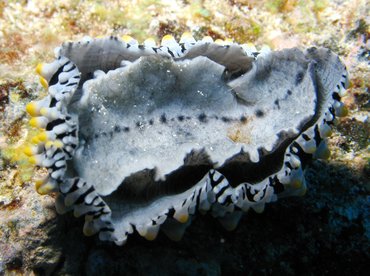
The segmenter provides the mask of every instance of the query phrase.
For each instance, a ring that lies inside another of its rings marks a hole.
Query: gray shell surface
[[[99,233],[100,240],[109,240],[121,245],[134,230],[149,240],[154,239],[161,228],[171,239],[179,240],[195,214],[209,212],[230,230],[236,227],[242,214],[251,208],[258,212],[263,211],[265,204],[286,196],[304,194],[306,187],[303,171],[308,161],[313,158],[325,158],[328,154],[325,138],[329,135],[336,116],[343,116],[346,110],[340,100],[347,85],[347,73],[345,67],[334,53],[324,48],[311,48],[304,51],[295,48],[278,51],[256,51],[244,45],[232,44],[220,45],[207,39],[198,41],[185,36],[179,43],[167,37],[159,47],[149,42],[140,45],[134,40],[125,41],[112,37],[101,39],[86,38],[77,43],[66,43],[56,50],[56,61],[38,67],[38,71],[48,83],[48,96],[39,101],[30,103],[26,108],[32,117],[31,124],[43,129],[31,151],[34,163],[48,169],[48,176],[36,183],[39,193],[58,192],[57,209],[61,214],[72,209],[75,215],[85,217],[84,233],[88,235]]]

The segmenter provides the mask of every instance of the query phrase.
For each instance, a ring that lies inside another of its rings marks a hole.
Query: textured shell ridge
[[[31,125],[40,128],[40,134],[34,137],[35,145],[27,151],[33,163],[48,170],[47,176],[36,181],[36,190],[43,195],[55,191],[58,195],[56,202],[57,211],[61,213],[73,210],[75,217],[85,216],[84,234],[89,235],[98,234],[100,239],[114,242],[119,245],[124,244],[130,234],[135,232],[152,241],[161,230],[172,240],[179,240],[195,215],[209,213],[230,231],[236,227],[243,213],[251,209],[259,213],[263,211],[266,204],[287,196],[303,195],[306,189],[304,170],[310,159],[328,158],[326,141],[336,117],[345,116],[346,110],[341,100],[349,83],[346,68],[337,56],[328,49],[312,47],[303,51],[297,48],[273,51],[264,48],[259,51],[252,46],[220,41],[215,42],[207,38],[197,41],[189,34],[184,34],[179,43],[172,36],[165,36],[159,46],[149,39],[141,45],[131,37],[85,38],[78,42],[67,42],[55,51],[56,59],[51,63],[38,66],[37,71],[49,94],[39,101],[31,102],[27,107]]]

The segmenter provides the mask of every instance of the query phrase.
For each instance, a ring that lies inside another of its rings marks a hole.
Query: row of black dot
[[[196,117],[198,121],[202,123],[206,123],[212,119],[216,120],[220,120],[225,123],[234,122],[238,121],[242,123],[247,122],[247,118],[243,115],[238,119],[233,118],[225,116],[220,117],[216,115],[208,116],[203,112]],[[127,133],[131,131],[130,127],[126,126],[122,126],[116,125],[110,133],[104,132],[95,134],[94,137],[96,139],[102,136],[104,137],[113,136],[113,133],[118,133],[122,132]],[[168,119],[164,112],[159,119],[160,124],[166,124],[170,121],[172,122],[177,120],[178,122],[182,122],[194,119],[189,116],[179,115],[175,118]],[[135,124],[136,128],[142,128],[147,122],[141,121],[136,121]],[[261,117],[265,114],[260,110],[256,110],[256,117]],[[150,119],[147,124],[154,125],[154,119]]]

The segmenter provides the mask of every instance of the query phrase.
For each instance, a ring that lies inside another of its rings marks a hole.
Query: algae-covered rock
[[[252,274],[319,275],[333,273],[340,275],[367,275],[369,270],[370,227],[369,84],[369,22],[367,1],[261,1],[105,1],[42,1],[7,1],[0,3],[0,145],[1,152],[0,169],[0,275],[18,274],[25,275],[98,275],[176,274],[191,275]],[[157,38],[170,32],[178,39],[183,31],[191,31],[197,40],[206,35],[222,39],[232,38],[239,43],[250,42],[260,46],[266,44],[275,49],[298,46],[325,46],[339,53],[349,72],[351,83],[348,96],[343,99],[349,111],[348,116],[340,122],[329,142],[331,157],[326,161],[316,161],[309,165],[306,174],[309,190],[304,197],[283,200],[270,206],[261,215],[251,212],[243,218],[235,231],[227,232],[215,221],[206,216],[200,216],[194,220],[180,242],[171,242],[161,232],[157,239],[149,243],[136,235],[121,249],[82,234],[82,223],[70,215],[56,216],[53,196],[40,196],[35,191],[31,177],[34,173],[22,151],[34,134],[26,122],[25,103],[45,95],[45,90],[38,82],[34,69],[39,61],[52,61],[52,48],[67,40],[78,40],[86,35],[93,37],[111,35],[121,36],[129,34],[142,41],[149,36]]]

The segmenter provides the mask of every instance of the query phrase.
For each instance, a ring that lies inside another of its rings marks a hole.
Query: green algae
[[[226,24],[223,26],[231,38],[235,41],[246,42],[254,41],[255,40],[261,35],[262,31],[262,27],[258,23],[251,19],[247,21],[240,18],[236,18],[224,23]]]
[[[190,3],[189,9],[192,17],[203,19],[207,21],[211,20],[213,15],[212,12],[207,9],[203,4],[204,1],[201,1],[197,0]]]
[[[266,4],[267,9],[273,13],[282,13],[291,11],[297,5],[297,1],[295,0],[268,0]]]
[[[370,144],[370,123],[368,122],[362,122],[357,120],[353,118],[345,118],[347,119],[342,119],[340,124],[337,126],[337,130],[342,134],[348,137],[348,141],[354,143],[352,148],[356,151],[359,151],[367,148]]]
[[[312,10],[316,13],[323,11],[328,5],[328,1],[326,0],[314,0],[313,2],[313,6]]]

